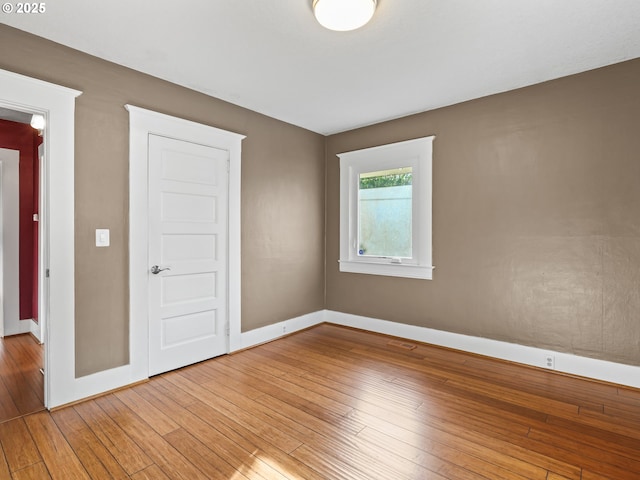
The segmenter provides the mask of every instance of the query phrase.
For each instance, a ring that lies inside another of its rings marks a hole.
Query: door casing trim
[[[74,239],[74,161],[75,99],[83,92],[4,70],[0,70],[0,106],[28,113],[39,113],[45,116],[46,122],[44,133],[44,153],[47,169],[41,177],[46,206],[40,225],[41,252],[51,273],[47,299],[39,293],[39,311],[46,316],[44,377],[45,391],[45,407],[51,408],[92,394],[83,394],[86,389],[84,379],[75,378],[75,281],[74,258],[75,254]]]
[[[129,367],[131,384],[149,377],[149,363],[148,250],[148,164],[148,134],[153,134],[227,150],[229,154],[228,277],[228,351],[234,351],[240,343],[241,329],[241,302],[240,211],[241,161],[241,142],[246,136],[239,134],[130,105],[125,105],[130,117],[129,212],[129,228],[130,362]]]

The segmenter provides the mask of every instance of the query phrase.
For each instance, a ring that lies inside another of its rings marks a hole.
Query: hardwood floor
[[[40,370],[43,366],[43,346],[37,342],[30,334],[22,334],[0,338],[0,423],[17,417],[44,409],[44,379]]]
[[[304,480],[500,479],[591,480],[640,478],[640,391],[597,383],[429,346],[394,341],[387,337],[329,325],[323,325],[277,341],[156,377],[146,383],[51,413],[41,412],[0,424],[0,479],[223,479]]]

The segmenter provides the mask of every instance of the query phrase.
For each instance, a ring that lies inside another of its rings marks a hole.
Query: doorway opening
[[[0,113],[0,338],[0,422],[40,410],[45,409],[44,378],[44,330],[47,314],[46,296],[42,294],[46,285],[44,279],[47,251],[45,215],[46,209],[46,195],[41,180],[46,165],[44,155],[44,129],[31,127],[33,113],[2,107]]]
[[[43,187],[44,210],[39,223],[39,234],[43,240],[41,249],[42,257],[40,274],[47,272],[39,292],[41,309],[39,319],[46,313],[46,327],[43,334],[45,340],[44,383],[45,408],[53,408],[98,393],[95,383],[75,378],[75,364],[74,349],[75,335],[74,222],[74,154],[75,100],[83,92],[0,69],[0,107],[30,114],[39,113],[45,117],[44,168],[40,173],[40,183]]]

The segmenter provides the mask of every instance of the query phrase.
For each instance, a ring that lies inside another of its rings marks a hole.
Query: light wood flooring
[[[0,423],[17,417],[44,409],[44,379],[40,370],[43,366],[43,346],[36,341],[30,334],[22,334],[0,338]]]
[[[311,480],[344,479],[354,480],[457,479],[623,480],[640,478],[640,392],[424,345],[411,346],[384,336],[328,325],[322,325],[277,341],[156,377],[146,383],[50,413],[42,412],[0,424],[0,479],[141,479]]]

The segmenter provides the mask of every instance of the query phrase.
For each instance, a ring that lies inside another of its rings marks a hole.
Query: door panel
[[[192,262],[212,261],[216,259],[216,235],[210,235],[202,234],[198,235],[182,234],[174,234],[172,235],[163,237],[162,242],[162,254],[163,261],[170,263],[175,262]],[[185,243],[189,248],[184,248]]]
[[[228,347],[226,331],[227,318],[228,160],[228,151],[154,135],[149,135],[149,325],[150,329],[149,360],[150,376],[226,353]],[[153,275],[150,268],[155,265],[165,270]]]

